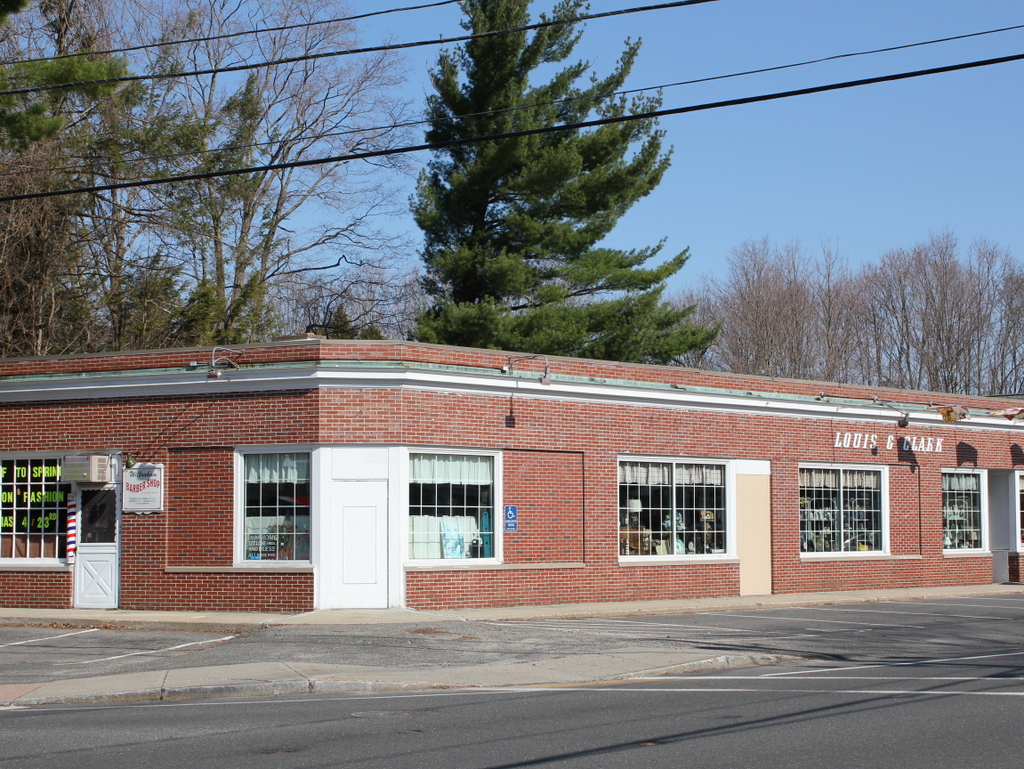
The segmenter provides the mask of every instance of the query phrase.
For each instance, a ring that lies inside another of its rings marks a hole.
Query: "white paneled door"
[[[318,566],[318,608],[386,608],[388,604],[388,485],[386,481],[333,481],[330,485],[330,498],[323,510],[321,561]]]

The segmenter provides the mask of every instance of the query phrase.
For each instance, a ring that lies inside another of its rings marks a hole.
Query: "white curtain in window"
[[[974,474],[950,473],[942,474],[942,487],[944,491],[980,491],[980,480],[978,475]]]
[[[493,458],[488,456],[448,455],[434,454],[411,454],[410,459],[410,482],[435,483],[484,484],[493,483]]]
[[[650,485],[672,485],[672,465],[668,463],[622,462],[619,465],[619,482],[623,484]]]
[[[724,467],[716,465],[688,465],[678,465],[678,482],[683,485],[721,486],[724,482]]]
[[[802,488],[823,488],[834,489],[839,487],[839,470],[816,468],[801,468],[799,471],[799,486]]]
[[[848,470],[843,473],[844,488],[851,488],[877,490],[881,487],[881,475],[880,471],[855,470]]]
[[[246,455],[245,460],[245,480],[249,483],[294,483],[310,480],[310,458],[308,453],[277,453],[272,454]]]

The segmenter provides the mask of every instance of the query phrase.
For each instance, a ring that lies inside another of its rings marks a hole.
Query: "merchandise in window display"
[[[724,482],[725,466],[687,463],[623,462],[619,465],[620,499],[619,554],[623,556],[648,556],[725,554],[727,548]]]

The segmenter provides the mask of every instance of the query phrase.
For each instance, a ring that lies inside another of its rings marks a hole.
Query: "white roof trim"
[[[788,395],[776,397],[767,394],[699,391],[640,382],[621,384],[605,381],[570,381],[554,378],[549,385],[531,377],[498,375],[494,372],[480,373],[408,366],[372,368],[361,362],[360,368],[324,367],[317,364],[232,370],[222,370],[220,379],[206,379],[206,367],[182,371],[95,373],[77,376],[29,377],[0,380],[0,402],[13,403],[83,399],[119,399],[178,395],[201,396],[220,393],[233,394],[328,388],[371,388],[404,389],[598,403],[626,406],[644,406],[750,415],[757,414],[864,422],[894,423],[903,413],[903,409],[867,402],[855,404]],[[955,423],[957,428],[985,428],[1016,432],[1024,429],[1024,423],[1008,422],[1003,417],[977,417]],[[919,425],[943,425],[938,411],[909,411],[909,422]]]

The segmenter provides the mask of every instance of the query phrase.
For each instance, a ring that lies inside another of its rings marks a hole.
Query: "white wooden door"
[[[321,560],[318,566],[318,608],[386,608],[388,604],[388,528],[387,524],[388,486],[386,481],[332,481],[330,497],[323,509]]]
[[[117,608],[119,601],[119,577],[120,573],[118,531],[119,518],[116,506],[116,493],[113,489],[80,489],[78,539],[74,570],[74,607],[79,608]]]

